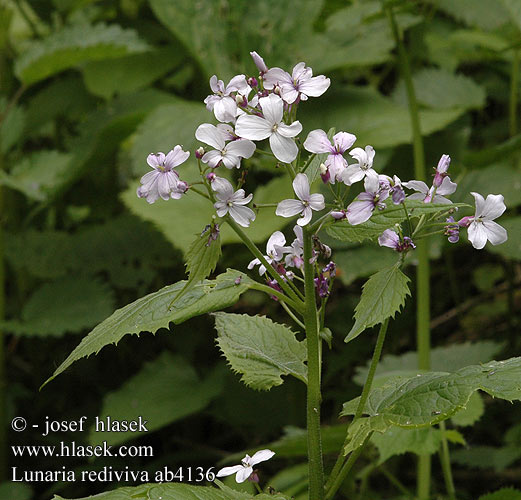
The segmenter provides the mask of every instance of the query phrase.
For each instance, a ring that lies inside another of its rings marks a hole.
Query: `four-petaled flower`
[[[356,136],[346,132],[339,132],[333,136],[333,145],[328,138],[326,133],[320,129],[310,131],[303,145],[306,150],[313,153],[330,153],[324,163],[329,175],[329,182],[333,184],[338,180],[347,166],[347,162],[342,155],[353,145],[356,140]]]
[[[471,242],[474,248],[481,249],[485,246],[487,239],[493,245],[497,245],[505,242],[508,238],[507,232],[502,226],[492,221],[502,215],[506,208],[503,195],[497,195],[489,194],[485,200],[481,194],[475,192],[471,192],[475,199],[476,208],[474,217],[467,219],[466,223],[459,222],[463,227],[468,226],[468,238]]]
[[[215,176],[211,182],[212,189],[216,192],[216,196],[218,200],[214,205],[217,211],[218,217],[223,217],[229,213],[233,220],[243,227],[248,227],[251,221],[255,220],[255,212],[246,206],[251,200],[253,196],[252,193],[245,197],[245,192],[242,188],[234,192],[233,187],[228,180]]]
[[[402,240],[399,235],[394,231],[390,229],[386,229],[378,238],[379,245],[391,248],[398,252],[405,252],[412,248],[416,248],[416,246],[410,237],[404,236]]]
[[[418,192],[408,196],[408,199],[415,200],[421,200],[427,203],[433,202],[431,203],[451,204],[452,202],[443,195],[453,194],[456,190],[457,184],[451,181],[449,176],[443,177],[443,179],[439,187],[433,185],[430,189],[425,182],[414,180],[402,183],[402,185],[410,189],[413,189]]]
[[[188,188],[188,184],[180,180],[179,174],[173,169],[186,161],[191,153],[183,151],[181,146],[178,145],[166,155],[161,152],[154,154],[149,154],[147,158],[147,163],[154,170],[144,175],[140,180],[141,185],[137,190],[137,196],[141,198],[146,198],[147,202],[153,204],[160,196],[163,200],[174,199],[179,199]]]
[[[294,67],[291,75],[280,68],[276,67],[269,69],[264,75],[264,89],[271,90],[278,86],[280,89],[280,94],[286,103],[292,104],[298,100],[304,101],[311,97],[317,97],[322,95],[330,86],[330,79],[322,75],[313,77],[312,69],[305,66],[305,62],[300,62]]]
[[[301,226],[307,225],[310,221],[312,217],[312,210],[318,211],[325,208],[325,203],[324,196],[318,193],[310,194],[310,188],[309,181],[306,174],[299,173],[293,181],[293,188],[299,200],[290,199],[282,200],[277,206],[275,214],[284,217],[291,217],[300,213],[303,217],[297,220],[297,224]]]
[[[202,162],[207,164],[213,168],[217,167],[221,162],[226,168],[230,169],[235,167],[240,168],[241,158],[250,158],[253,154],[255,150],[255,144],[251,141],[247,139],[240,139],[232,140],[227,145],[225,141],[233,137],[229,130],[206,123],[199,126],[196,131],[195,136],[199,140],[217,149],[206,152],[202,157]]]
[[[232,78],[225,88],[223,80],[218,80],[215,74],[210,79],[210,86],[214,94],[207,96],[204,101],[208,110],[213,111],[216,118],[222,122],[229,122],[234,121],[238,111],[236,97],[231,93],[237,93],[244,97],[248,95],[251,89],[247,83],[245,75],[238,75]]]
[[[263,117],[252,115],[242,115],[238,117],[235,130],[238,136],[252,140],[261,140],[269,138],[270,146],[273,153],[277,159],[285,163],[291,163],[296,157],[299,149],[292,138],[298,135],[302,129],[302,124],[298,121],[294,121],[291,125],[287,125],[282,121],[283,117],[283,102],[281,98],[273,93],[268,96],[260,98],[259,103],[263,113]]]
[[[384,200],[388,198],[389,194],[388,183],[384,180],[380,183],[379,176],[368,175],[365,179],[364,184],[365,192],[360,193],[356,199],[347,207],[347,218],[349,223],[353,225],[357,225],[367,221],[371,216],[375,208],[381,209],[385,208]]]
[[[268,449],[257,451],[253,456],[246,455],[241,461],[241,464],[220,469],[215,476],[222,477],[236,474],[235,478],[237,483],[241,483],[248,479],[253,474],[253,466],[261,462],[268,460],[273,457],[275,453]]]
[[[378,174],[372,167],[375,154],[374,148],[369,145],[364,148],[366,149],[358,148],[354,148],[349,154],[359,162],[351,165],[350,165],[342,172],[341,179],[348,186],[363,179],[364,177],[369,176],[374,178],[378,178]]]
[[[266,250],[267,255],[265,257],[269,264],[280,261],[285,253],[288,249],[288,247],[285,247],[286,241],[285,237],[283,233],[279,231],[275,231],[270,237],[267,243]],[[263,275],[266,271],[266,267],[261,263],[260,259],[256,258],[250,262],[247,269],[253,269],[253,266],[260,265],[259,270],[259,275]]]

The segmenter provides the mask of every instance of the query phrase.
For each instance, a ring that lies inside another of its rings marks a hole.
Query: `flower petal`
[[[325,77],[323,74],[319,76],[313,77],[299,84],[299,91],[304,94],[308,96],[315,97],[321,96],[328,89],[330,85],[330,79]]]
[[[503,195],[497,195],[489,194],[486,199],[483,207],[481,213],[481,218],[488,220],[493,220],[497,218],[503,214],[506,208]]]
[[[229,143],[226,147],[226,151],[233,154],[243,158],[250,158],[253,154],[256,148],[256,144],[247,139],[239,139]]]
[[[346,151],[353,145],[356,140],[356,136],[353,134],[345,132],[339,132],[333,136],[333,142],[336,150],[342,154]]]
[[[286,123],[281,123],[278,125],[277,132],[284,137],[288,137],[291,138],[297,136],[302,130],[302,124],[298,120],[293,122],[289,125],[284,124]]]
[[[294,191],[299,199],[303,201],[309,201],[310,197],[310,187],[308,178],[306,174],[300,173],[295,176],[295,178],[292,183]]]
[[[291,217],[300,213],[304,210],[304,206],[301,201],[292,199],[287,199],[278,203],[276,210],[276,215],[284,217]]]
[[[220,151],[215,150],[211,150],[211,151],[205,153],[201,159],[202,163],[207,163],[211,168],[215,168],[223,158],[223,157]]]
[[[251,466],[249,467],[243,467],[242,470],[239,470],[236,475],[236,481],[237,483],[241,483],[248,479],[253,472],[253,468]]]
[[[507,231],[503,227],[496,223],[490,220],[484,220],[482,223],[486,232],[487,239],[491,242],[492,245],[498,245],[504,243],[508,238]]]
[[[378,242],[380,246],[383,246],[395,249],[398,247],[400,241],[398,234],[394,231],[390,229],[386,229],[378,238]]]
[[[231,475],[245,468],[241,465],[234,465],[236,466],[232,466],[226,467],[221,469],[217,472],[216,477],[223,477]]]
[[[485,200],[482,195],[476,192],[471,192],[471,195],[474,197],[475,201],[475,209],[476,207],[475,213],[475,217],[477,218],[482,216],[482,214],[485,204]]]
[[[197,129],[195,133],[195,137],[200,141],[211,146],[216,149],[221,150],[225,147],[225,138],[223,132],[213,125],[211,124],[205,123],[200,125]]]
[[[352,165],[348,165],[341,175],[341,181],[345,183],[345,184],[349,186],[356,182],[357,182],[364,178],[365,174],[363,170],[360,168],[359,164],[354,164]]]
[[[226,96],[221,99],[215,103],[213,111],[215,116],[219,121],[224,122],[230,122],[234,120],[237,114],[237,104],[234,98]]]
[[[422,181],[412,180],[401,184],[404,186],[410,189],[414,189],[414,190],[424,194],[425,195],[427,195],[429,191],[429,188],[426,183]]]
[[[309,198],[309,205],[312,210],[319,211],[324,209],[325,207],[325,200],[323,195],[319,193],[314,193],[316,194],[311,194]]]
[[[311,221],[312,215],[312,211],[310,207],[305,207],[303,211],[302,212],[303,217],[297,220],[297,224],[301,226],[305,226],[306,225]]]
[[[305,140],[303,145],[306,150],[313,153],[318,153],[333,152],[334,148],[331,143],[327,136],[326,132],[320,129],[317,129],[310,132]]]
[[[457,187],[457,184],[451,181],[449,176],[445,176],[441,184],[437,189],[436,193],[442,195],[448,195],[452,194],[456,191]]]
[[[349,223],[353,225],[360,224],[368,220],[371,216],[374,210],[374,203],[371,201],[354,201],[348,206],[347,217]]]
[[[487,232],[482,222],[478,221],[473,221],[468,228],[468,238],[471,242],[474,248],[478,249],[482,249],[485,245],[487,240]]]
[[[251,466],[253,466],[261,462],[271,459],[275,454],[276,453],[268,449],[264,449],[264,450],[257,451],[251,458],[249,462]]]
[[[244,138],[252,140],[262,140],[268,138],[272,133],[272,125],[264,118],[252,115],[242,115],[238,117],[235,129],[237,135]]]
[[[249,208],[245,206],[240,206],[233,204],[229,209],[229,213],[233,220],[243,227],[248,227],[251,221],[255,220],[256,217],[254,211]]]
[[[278,124],[282,121],[283,113],[283,101],[278,95],[274,94],[270,94],[269,96],[260,98],[259,103],[263,113],[264,118],[268,121],[271,126]]]
[[[286,163],[291,163],[297,156],[298,152],[298,148],[294,141],[290,138],[284,137],[276,132],[272,133],[269,139],[271,149],[276,158],[280,161]]]
[[[268,90],[272,90],[275,86],[284,83],[292,84],[292,80],[291,76],[285,71],[280,68],[275,67],[271,68],[265,73],[263,81],[264,88]]]

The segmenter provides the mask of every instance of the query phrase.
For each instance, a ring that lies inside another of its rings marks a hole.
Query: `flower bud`
[[[205,151],[203,147],[202,146],[195,150],[195,156],[197,159],[201,159],[205,153]]]

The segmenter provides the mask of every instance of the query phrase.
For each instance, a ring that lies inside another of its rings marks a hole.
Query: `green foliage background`
[[[32,424],[48,419],[66,420],[107,415],[126,418],[142,414],[153,422],[147,435],[121,434],[107,438],[110,442],[153,445],[154,458],[117,459],[62,459],[70,470],[130,469],[155,471],[164,467],[219,466],[229,455],[270,446],[278,457],[263,467],[263,480],[299,499],[306,491],[304,418],[305,392],[299,381],[283,378],[284,367],[249,385],[271,391],[254,392],[226,367],[219,350],[233,352],[233,331],[216,343],[213,317],[179,318],[129,318],[128,334],[162,327],[157,335],[114,336],[117,345],[79,362],[38,392],[39,388],[89,331],[116,309],[186,277],[182,256],[210,219],[213,209],[194,197],[149,205],[135,196],[138,179],[147,171],[146,154],[179,145],[195,148],[194,128],[213,118],[203,104],[213,74],[226,81],[236,73],[256,74],[249,52],[257,50],[269,65],[290,70],[299,60],[332,78],[331,89],[319,100],[310,100],[302,106],[303,135],[315,128],[344,130],[358,135],[357,146],[374,145],[377,170],[412,178],[411,130],[404,85],[397,65],[394,41],[380,2],[325,0],[0,0],[0,110],[1,260],[0,327],[5,335],[5,414],[0,424],[6,433],[12,418],[21,414]],[[453,246],[441,239],[432,241],[433,275],[433,370],[446,372],[520,353],[521,169],[518,98],[520,91],[521,10],[517,0],[393,1],[411,60],[429,166],[434,167],[442,152],[452,156],[451,172],[459,187],[456,202],[470,202],[469,191],[504,194],[508,210],[501,222],[509,231],[509,242],[478,254],[463,242]],[[343,443],[344,428],[337,419],[343,403],[358,395],[375,338],[366,334],[345,346],[345,335],[358,329],[353,318],[364,278],[393,264],[388,252],[374,247],[359,233],[350,244],[330,241],[340,273],[328,305],[334,348],[324,354],[323,394],[324,452],[333,454]],[[481,395],[453,418],[450,427],[457,486],[462,498],[472,499],[505,485],[521,488],[519,407]],[[438,429],[417,429],[379,437],[358,467],[366,498],[406,498],[385,479],[396,473],[408,488],[414,483],[412,451],[436,451],[440,438]],[[413,303],[391,323],[379,380],[416,370]],[[55,444],[62,440],[95,445],[101,438],[94,432],[59,434],[45,438],[31,426],[23,433],[8,432],[1,463],[35,469],[58,469],[55,460],[37,458],[15,460],[6,445]],[[118,484],[72,483],[0,484],[0,498],[44,500],[53,496],[76,498],[114,489]],[[291,195],[271,165],[255,159],[246,185],[258,203],[272,203]],[[277,305],[251,290],[245,277],[238,302],[227,311],[281,317]],[[221,232],[222,254],[216,273],[231,267],[244,271],[250,258],[231,233]],[[284,229],[285,220],[266,212],[247,232],[260,246],[275,229]],[[288,329],[280,333],[300,353],[301,337]],[[196,179],[192,162],[181,168],[183,178]],[[506,489],[483,498],[515,498]],[[347,483],[340,494],[350,499],[356,485]],[[440,471],[434,468],[436,490],[444,491]],[[218,298],[225,306],[236,302],[223,291]],[[168,302],[176,290],[162,289]],[[405,271],[413,272],[414,255]]]

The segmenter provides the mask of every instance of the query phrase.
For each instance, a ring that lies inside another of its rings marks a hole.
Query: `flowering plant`
[[[220,124],[201,123],[194,134],[201,144],[193,153],[176,144],[170,152],[151,153],[147,160],[152,170],[143,176],[136,195],[151,204],[194,196],[201,197],[214,207],[214,215],[193,242],[186,256],[188,279],[129,304],[96,328],[56,371],[55,376],[80,357],[85,356],[129,332],[152,330],[205,313],[214,312],[218,345],[234,371],[241,374],[243,382],[254,389],[267,390],[283,382],[282,376],[293,376],[306,386],[307,449],[309,466],[307,480],[310,500],[332,499],[372,436],[429,427],[443,422],[464,408],[477,388],[497,397],[512,400],[521,398],[521,390],[512,374],[521,374],[521,359],[468,366],[454,373],[432,372],[389,378],[383,386],[372,387],[390,319],[400,311],[410,293],[409,279],[402,270],[408,256],[425,249],[425,240],[433,234],[446,235],[450,243],[458,242],[460,230],[467,227],[469,242],[477,249],[506,242],[508,233],[495,221],[506,209],[502,195],[474,193],[475,215],[460,216],[469,206],[446,198],[456,191],[457,185],[449,176],[450,157],[443,153],[429,185],[426,178],[403,181],[397,177],[379,173],[377,153],[371,145],[356,145],[356,131],[311,130],[304,139],[298,112],[308,99],[320,97],[330,87],[330,80],[322,75],[317,76],[301,61],[290,74],[279,68],[269,68],[259,54],[251,52],[259,73],[253,76],[237,75],[226,85],[214,75],[210,80],[211,93],[204,102]],[[335,465],[324,472],[321,438],[321,379],[324,344],[332,341],[325,311],[336,275],[335,257],[325,238],[348,242],[371,240],[396,252],[395,263],[373,274],[364,286],[346,342],[350,342],[370,328],[380,325],[377,342],[361,396],[344,404],[341,416],[354,416],[346,431]],[[295,195],[272,204],[256,203],[248,179],[256,154],[271,158],[274,172],[282,169]],[[306,336],[302,341],[288,325],[273,322],[265,317],[221,312],[249,289],[261,291],[280,305],[288,315],[288,321]],[[210,280],[221,255],[221,228],[227,224],[252,254],[249,271],[259,265],[258,272],[229,270]],[[275,230],[268,240],[263,254],[244,229],[255,225],[258,212],[268,210],[291,222],[290,231]],[[217,478],[234,474],[238,483],[249,479],[257,484],[261,481],[253,466],[275,455],[267,448],[243,459],[241,464],[220,469]],[[197,168],[200,176],[195,183],[183,180],[187,168]],[[442,450],[447,448],[447,436],[441,433]],[[216,479],[216,483],[225,493],[229,489]],[[447,473],[449,495],[453,492]],[[441,454],[445,467],[448,454]],[[184,166],[191,155],[195,160]],[[277,498],[287,498],[282,491]]]

